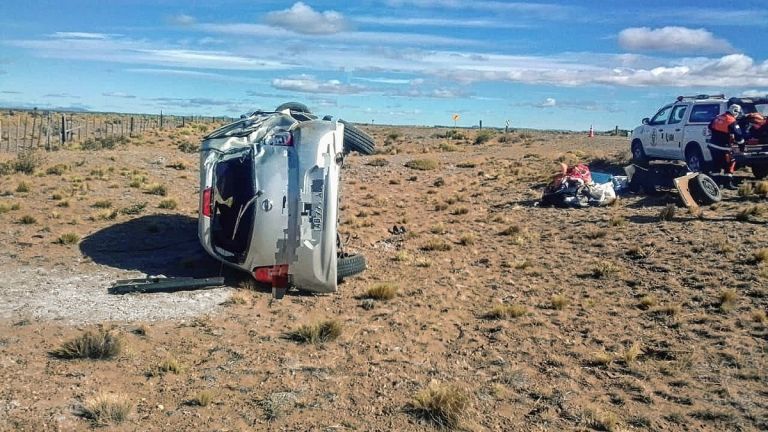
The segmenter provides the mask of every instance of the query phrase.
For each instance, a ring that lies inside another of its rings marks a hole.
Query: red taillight
[[[202,201],[202,205],[201,212],[203,216],[211,218],[212,212],[212,188],[207,188],[203,190]]]
[[[289,132],[278,132],[267,139],[267,144],[275,146],[293,146],[292,134]]]
[[[288,286],[288,265],[286,264],[271,266],[255,268],[253,272],[254,279],[259,282],[272,285],[274,287],[284,288]]]

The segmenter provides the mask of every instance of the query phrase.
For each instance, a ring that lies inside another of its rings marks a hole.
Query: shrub
[[[366,165],[378,167],[386,166],[389,165],[389,161],[386,159],[382,158],[378,157],[380,158],[375,158],[369,161]]]
[[[367,290],[364,296],[366,298],[378,300],[391,300],[396,296],[399,288],[395,285],[387,283],[381,283],[383,284],[378,284],[372,287]]]
[[[458,427],[461,420],[464,416],[469,405],[469,397],[461,387],[454,385],[442,385],[434,383],[427,388],[417,393],[408,408],[413,415],[431,422],[441,428],[448,428],[452,429]]]
[[[124,396],[120,395],[102,393],[95,397],[87,400],[79,407],[78,414],[81,416],[91,420],[98,425],[104,425],[112,423],[120,423],[127,419],[134,405]]]
[[[91,138],[87,139],[80,144],[80,150],[92,150],[113,149],[119,145],[124,145],[130,142],[129,138],[122,136],[118,136],[113,136],[101,137],[95,138]]]
[[[20,193],[28,193],[30,190],[30,186],[25,182],[20,182],[17,186],[15,190],[15,192]]]
[[[427,251],[447,251],[451,250],[451,245],[448,243],[440,239],[431,239],[421,247],[422,250]]]
[[[183,372],[184,368],[182,364],[175,358],[170,357],[165,359],[154,367],[154,368],[147,373],[148,376],[156,376],[163,375],[168,373],[179,374]]]
[[[26,215],[21,217],[18,221],[18,223],[25,225],[29,225],[37,223],[37,222],[36,218],[30,215]]]
[[[565,296],[559,294],[557,295],[553,295],[551,298],[551,304],[553,308],[557,310],[561,310],[565,308],[570,302],[569,301]]]
[[[63,164],[57,164],[55,165],[46,169],[46,174],[49,175],[61,175],[67,170],[67,166]]]
[[[75,244],[80,240],[80,236],[74,233],[65,233],[60,236],[56,241],[57,244],[68,245]]]
[[[190,404],[195,405],[202,407],[208,406],[213,400],[214,396],[211,391],[204,390],[198,393],[190,400]]]
[[[297,329],[285,335],[289,339],[301,343],[321,344],[335,340],[342,334],[342,325],[336,320],[325,320],[314,323],[302,325]]]
[[[58,348],[54,349],[49,353],[54,357],[64,359],[109,359],[115,357],[120,354],[124,346],[123,339],[110,331],[100,330],[96,332],[87,331],[80,336],[64,343]]]
[[[527,314],[527,307],[520,305],[510,305],[502,304],[500,305],[496,305],[489,311],[483,315],[484,318],[498,320],[502,319],[515,318],[521,317]]]
[[[673,204],[668,204],[662,209],[661,210],[659,214],[659,220],[664,221],[670,221],[674,219],[675,214],[676,210],[676,206]]]
[[[112,202],[108,200],[99,200],[101,201],[97,201],[91,206],[95,208],[106,209],[111,208],[112,204]]]
[[[154,183],[154,184],[149,185],[145,191],[145,193],[153,195],[166,196],[167,194],[167,190],[165,186],[161,184]]]
[[[159,203],[158,208],[163,209],[167,209],[172,210],[177,208],[177,202],[173,199],[167,199],[163,200]]]
[[[720,292],[718,297],[720,310],[724,312],[728,312],[732,310],[736,307],[736,301],[738,297],[736,290],[732,289],[725,289]]]
[[[194,153],[198,152],[200,148],[199,145],[187,142],[183,142],[179,144],[178,145],[178,149],[183,152],[186,153]]]
[[[485,143],[489,141],[493,138],[494,134],[493,132],[488,130],[483,130],[485,131],[480,131],[476,136],[474,142],[475,145],[477,145]]]
[[[405,166],[412,169],[421,170],[432,170],[437,169],[438,165],[437,161],[430,159],[416,159],[405,162]]]
[[[12,163],[13,170],[18,173],[29,174],[29,175],[33,174],[35,170],[42,162],[42,157],[35,153],[31,151],[27,151],[20,153],[17,157]]]
[[[120,213],[127,215],[135,215],[139,214],[145,210],[147,204],[148,203],[144,202],[143,203],[139,203],[120,209]]]

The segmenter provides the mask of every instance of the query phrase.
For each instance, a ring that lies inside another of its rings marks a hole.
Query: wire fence
[[[80,113],[29,110],[1,110],[0,115],[0,152],[20,152],[39,149],[49,151],[61,149],[71,144],[114,137],[137,137],[149,131],[184,127],[191,124],[212,123],[219,123],[232,120],[226,117],[181,116],[135,114]]]

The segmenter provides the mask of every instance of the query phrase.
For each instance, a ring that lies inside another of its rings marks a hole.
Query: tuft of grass
[[[515,305],[499,304],[501,305],[496,305],[483,315],[484,318],[497,320],[522,317],[528,313],[526,306],[521,305]]]
[[[557,310],[561,310],[568,306],[570,302],[566,296],[560,294],[556,294],[551,297],[551,302],[552,308]]]
[[[656,306],[658,303],[658,299],[653,295],[651,294],[643,296],[640,300],[640,307],[644,309],[649,309]]]
[[[367,161],[366,165],[370,166],[379,167],[388,166],[390,162],[386,159],[381,157],[371,159],[368,163]]]
[[[14,161],[11,161],[11,165],[14,171],[18,173],[28,174],[29,175],[33,174],[35,170],[42,162],[42,157],[36,153],[32,151],[26,151],[21,153],[20,153]]]
[[[521,228],[519,226],[515,225],[510,225],[499,233],[499,235],[508,236],[519,234],[521,232]]]
[[[615,432],[619,430],[619,422],[617,417],[615,414],[608,412],[600,412],[590,409],[584,412],[584,420],[588,426],[596,430],[610,432]]]
[[[487,130],[483,130],[478,133],[475,138],[474,143],[476,145],[482,144],[487,142],[491,140],[495,134],[491,131]]]
[[[754,190],[754,194],[759,195],[768,196],[768,180],[764,181],[761,181],[756,184]]]
[[[639,342],[636,342],[626,349],[625,349],[621,355],[622,360],[624,360],[625,364],[630,365],[636,361],[638,357],[642,354],[642,350],[641,346]]]
[[[68,245],[75,244],[80,240],[80,236],[74,233],[66,233],[59,236],[55,243],[64,245]]]
[[[613,215],[609,221],[609,225],[613,227],[618,227],[626,225],[627,221],[627,220],[624,216],[618,215]]]
[[[166,165],[166,168],[171,168],[177,170],[184,170],[188,167],[186,165],[183,161],[179,161],[174,163]]]
[[[378,300],[390,300],[394,298],[397,294],[399,288],[395,285],[390,283],[383,283],[375,285],[367,290],[364,296],[366,298]]]
[[[214,395],[212,391],[204,390],[199,392],[190,400],[190,404],[202,407],[208,406],[212,401],[213,403]]]
[[[669,204],[662,208],[658,216],[660,221],[669,221],[673,220],[675,215],[676,209],[676,205],[673,204]]]
[[[145,190],[145,193],[152,195],[166,196],[167,194],[167,188],[163,185],[158,183],[155,183],[148,185]]]
[[[729,312],[735,309],[738,295],[735,289],[724,289],[719,293],[718,297],[719,307],[722,312]]]
[[[100,330],[96,332],[87,331],[81,335],[64,343],[59,347],[49,353],[54,357],[64,359],[110,359],[115,357],[121,353],[124,347],[124,342],[122,337],[110,331]]]
[[[15,192],[20,193],[28,193],[30,190],[30,186],[25,182],[19,182],[15,190]]]
[[[67,208],[71,205],[70,204],[68,200],[64,200],[57,203],[56,206],[62,208]]]
[[[171,210],[176,209],[178,205],[176,201],[173,199],[164,199],[158,204],[158,208],[163,209],[167,209]]]
[[[747,197],[753,194],[754,194],[754,187],[752,183],[748,182],[744,182],[739,186],[738,191],[738,196],[743,197]]]
[[[768,213],[768,209],[764,206],[760,205],[752,205],[741,209],[736,215],[736,219],[740,221],[749,221],[752,216],[760,217],[767,213]]]
[[[469,209],[466,207],[458,207],[449,212],[453,215],[464,215],[469,213]]]
[[[184,371],[184,367],[178,359],[170,357],[165,359],[153,368],[148,374],[149,376],[163,375],[168,373],[179,374]]]
[[[301,343],[321,344],[335,340],[342,334],[342,326],[340,322],[336,320],[324,320],[310,324],[306,324],[301,326],[297,329],[286,334],[288,339]]]
[[[95,220],[105,221],[106,220],[115,220],[118,214],[118,210],[104,210],[99,212],[95,215]]]
[[[459,147],[453,143],[443,142],[438,146],[439,150],[440,150],[444,152],[455,152],[459,150]]]
[[[55,201],[59,201],[63,199],[63,196],[59,193],[54,193],[53,195],[52,193],[51,199]]]
[[[18,223],[25,225],[37,224],[37,219],[34,217],[30,215],[25,215],[20,218],[19,217]]]
[[[411,260],[411,256],[408,252],[404,250],[400,250],[392,257],[392,261],[399,262],[406,262]]]
[[[99,200],[101,201],[97,201],[91,206],[95,208],[106,209],[111,208],[112,204],[112,202],[108,200]]]
[[[45,172],[48,175],[63,175],[66,170],[67,170],[67,166],[63,164],[57,164],[55,165],[47,168]]]
[[[476,239],[473,233],[464,233],[459,239],[458,243],[461,245],[465,246],[472,245],[474,244]]]
[[[767,316],[765,311],[760,309],[756,310],[751,313],[751,320],[756,323],[763,324],[764,324],[768,323],[768,316]]]
[[[614,359],[613,355],[603,350],[597,351],[592,354],[589,359],[588,364],[594,366],[601,367],[605,367],[611,364]]]
[[[768,263],[768,248],[763,248],[757,250],[753,252],[754,261],[759,264],[762,263]]]
[[[116,394],[103,393],[87,400],[78,408],[78,414],[83,417],[89,419],[98,425],[117,424],[121,423],[127,419],[133,408],[133,404],[125,396]]]
[[[464,417],[469,406],[469,397],[462,388],[456,385],[444,385],[433,383],[429,387],[418,392],[414,397],[408,407],[409,411],[417,417],[428,421],[441,428],[453,429],[458,427],[461,421]]]
[[[120,213],[127,215],[135,215],[139,214],[145,210],[147,204],[148,203],[144,202],[143,203],[139,203],[120,209]]]
[[[430,159],[416,159],[406,162],[405,165],[406,167],[417,170],[422,170],[424,171],[437,169],[438,165],[437,161]]]
[[[591,271],[591,275],[595,278],[603,278],[612,276],[620,273],[621,269],[616,265],[610,262],[606,261],[600,261],[592,267]]]
[[[451,245],[443,240],[435,238],[428,241],[423,245],[422,244],[421,250],[426,251],[448,251],[452,249]]]
[[[666,305],[656,309],[656,313],[657,312],[661,314],[671,316],[675,316],[679,315],[682,310],[682,307],[678,304],[675,304],[671,305]]]

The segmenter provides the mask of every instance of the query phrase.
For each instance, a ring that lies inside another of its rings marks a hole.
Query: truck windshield
[[[292,118],[286,115],[278,113],[259,113],[224,126],[214,131],[205,138],[210,139],[229,137],[238,137],[247,136],[260,129],[264,131],[274,128],[278,128],[286,130],[290,129],[296,121]]]

